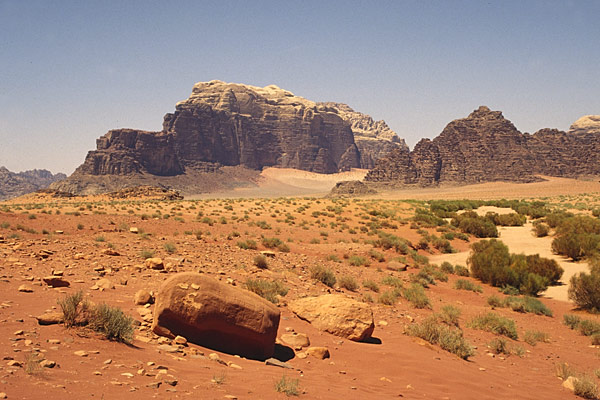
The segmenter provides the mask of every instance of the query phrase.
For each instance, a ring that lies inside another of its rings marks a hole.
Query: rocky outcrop
[[[152,326],[153,332],[159,335],[173,338],[179,335],[185,337],[190,342],[214,349],[255,359],[267,359],[273,355],[275,343],[280,317],[280,312],[273,304],[255,294],[218,281],[206,276],[191,272],[185,272],[174,275],[162,284],[155,299],[154,319]]]
[[[61,173],[53,174],[50,171],[37,169],[16,173],[10,171],[4,167],[0,167],[0,200],[4,200],[20,196],[47,187],[52,183],[66,178],[66,175]]]
[[[406,143],[382,120],[376,121],[370,116],[356,111],[344,103],[326,102],[322,102],[317,104],[328,107],[329,110],[338,114],[342,119],[350,124],[358,150],[359,150],[361,167],[369,169],[373,168],[377,160],[385,156],[394,150],[399,148],[404,150],[408,150]]]
[[[290,302],[288,306],[299,318],[306,320],[320,330],[354,341],[363,341],[370,338],[374,330],[373,312],[368,304],[354,300],[343,295],[331,294],[314,297],[309,297],[303,298]]]
[[[372,195],[377,193],[377,191],[370,187],[368,184],[361,181],[354,180],[352,181],[344,181],[338,182],[328,195],[328,197],[352,197],[361,196]]]
[[[432,140],[422,139],[411,152],[396,150],[386,157],[378,161],[376,167],[367,174],[365,181],[397,186],[411,185],[430,186],[441,184],[469,184],[493,181],[530,182],[542,179],[538,175],[573,177],[600,175],[600,136],[595,130],[592,118],[585,117],[579,120],[568,133],[552,129],[543,129],[532,135],[522,133],[498,111],[493,111],[482,105],[466,118],[453,121],[447,125],[440,135]]]
[[[581,117],[572,124],[569,130],[569,134],[600,134],[600,115],[587,115]]]
[[[262,88],[247,85],[213,81],[196,83],[189,99],[177,103],[175,111],[165,115],[162,132],[150,132],[131,129],[113,129],[97,140],[97,149],[89,152],[84,162],[67,181],[54,188],[82,193],[117,190],[123,181],[118,177],[138,177],[136,184],[154,184],[153,179],[203,173],[215,173],[225,167],[241,167],[253,170],[260,170],[265,167],[291,168],[320,173],[334,173],[355,168],[371,168],[376,160],[394,148],[405,146],[404,142],[381,121],[375,122],[368,116],[355,112],[347,106],[312,102],[273,85]],[[180,189],[185,186],[181,183],[172,187]],[[104,177],[117,177],[107,181]]]

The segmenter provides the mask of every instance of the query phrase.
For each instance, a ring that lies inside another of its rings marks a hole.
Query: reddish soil
[[[555,373],[556,363],[567,362],[575,369],[593,375],[600,355],[589,339],[563,325],[563,314],[574,312],[569,302],[541,299],[554,313],[553,318],[498,309],[494,311],[515,320],[520,338],[509,345],[523,347],[524,355],[493,355],[487,345],[496,335],[467,327],[467,322],[476,315],[491,310],[485,299],[499,290],[482,284],[483,294],[453,289],[457,276],[450,275],[448,282],[439,282],[426,290],[434,310],[416,309],[402,297],[393,307],[377,303],[378,294],[361,286],[357,292],[328,287],[310,278],[310,268],[320,264],[332,269],[338,277],[350,274],[359,284],[368,279],[378,283],[382,293],[392,289],[380,281],[390,274],[409,284],[411,275],[419,271],[407,256],[409,268],[403,272],[387,270],[388,261],[402,256],[393,250],[374,249],[384,255],[385,261],[370,260],[370,266],[351,266],[346,256],[359,255],[368,259],[374,238],[361,228],[374,221],[368,210],[393,210],[394,216],[386,219],[397,226],[380,228],[416,243],[421,237],[407,220],[415,212],[413,203],[367,200],[337,202],[323,199],[165,201],[111,201],[101,198],[58,199],[30,197],[0,204],[0,279],[0,392],[5,392],[9,399],[122,398],[184,398],[225,399],[227,395],[243,399],[284,399],[286,395],[275,392],[275,383],[284,376],[299,380],[300,399],[372,399],[389,398],[468,399],[562,399],[577,398],[562,386]],[[178,271],[198,271],[223,281],[230,279],[240,288],[248,278],[280,279],[290,291],[279,303],[282,316],[279,335],[291,329],[308,335],[313,346],[328,346],[332,357],[326,360],[293,358],[287,362],[296,370],[280,368],[218,352],[222,360],[239,365],[241,370],[209,360],[206,356],[215,351],[192,344],[181,352],[172,354],[159,350],[159,338],[150,332],[132,299],[139,288],[155,291],[168,276]],[[357,299],[373,299],[376,343],[356,343],[319,331],[287,310],[286,302],[300,296],[342,291]],[[57,307],[57,300],[81,289],[90,301],[118,306],[140,322],[132,345],[109,341],[85,328],[66,328],[62,325],[40,326],[34,317]],[[461,308],[460,324],[466,337],[476,348],[476,354],[467,361],[404,333],[405,327],[438,311],[448,303]],[[261,249],[261,235],[279,238],[290,246],[290,252],[277,252],[265,271],[253,266],[253,259]],[[144,268],[142,250],[151,251],[169,264],[166,273]],[[71,285],[67,288],[49,288],[40,278],[61,270]],[[547,332],[551,341],[530,346],[521,339],[527,330]],[[39,368],[30,355],[37,352],[58,364],[53,368]],[[114,289],[92,290],[96,280],[106,277],[116,285]],[[235,243],[249,239],[257,241],[258,250],[242,250]],[[451,244],[460,251],[468,250],[469,243],[456,239]],[[34,290],[29,294],[17,290],[23,283]],[[118,252],[118,256],[105,255],[102,251],[110,247]],[[53,253],[42,259],[39,251],[48,249]],[[73,354],[79,349],[88,352],[87,358]],[[167,253],[166,242],[175,246],[172,254]],[[138,227],[140,234],[129,233],[129,227]],[[22,366],[9,366],[11,360],[22,362]],[[340,262],[328,259],[334,253]],[[147,385],[163,382],[158,388]],[[177,379],[175,387],[167,382]]]

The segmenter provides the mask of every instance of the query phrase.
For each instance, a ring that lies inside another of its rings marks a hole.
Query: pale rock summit
[[[581,117],[572,124],[569,130],[569,133],[593,133],[600,134],[600,115],[587,115]]]

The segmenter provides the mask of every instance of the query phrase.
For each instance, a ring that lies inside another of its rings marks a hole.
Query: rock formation
[[[185,337],[189,341],[207,347],[230,353],[258,359],[266,359],[273,355],[275,343],[281,313],[273,304],[255,294],[218,281],[209,277],[192,272],[184,272],[175,275],[165,281],[161,286],[157,294],[152,327],[154,333],[172,338],[178,335]]]
[[[360,162],[362,168],[370,169],[374,167],[376,161],[397,148],[408,150],[406,143],[382,120],[376,121],[370,116],[356,111],[344,103],[322,102],[317,104],[328,107],[333,112],[337,113],[342,119],[350,124],[358,150],[360,154]]]
[[[66,175],[61,173],[53,174],[50,171],[37,169],[16,173],[10,171],[4,167],[0,167],[0,201],[30,193],[40,189],[45,188],[54,182],[65,179]]]
[[[375,161],[393,148],[406,146],[382,121],[375,122],[368,116],[355,112],[347,106],[311,102],[273,85],[263,88],[246,85],[213,81],[196,83],[189,98],[176,104],[175,112],[165,115],[162,132],[149,132],[131,129],[113,129],[97,140],[97,150],[89,152],[84,162],[67,181],[54,188],[80,193],[89,193],[115,190],[134,181],[138,184],[156,184],[158,178],[190,176],[221,171],[223,167],[241,167],[252,170],[260,170],[265,167],[291,168],[320,173],[332,173],[358,168],[372,167]],[[179,180],[158,179],[177,189],[188,186]],[[128,182],[122,177],[135,178]],[[354,129],[358,138],[355,142]]]
[[[365,182],[374,182],[397,186],[410,185],[429,186],[441,184],[469,184],[492,181],[531,182],[542,179],[537,175],[571,177],[586,177],[600,174],[600,137],[598,129],[600,119],[592,116],[584,117],[574,124],[568,133],[553,129],[543,129],[532,135],[518,131],[510,121],[504,118],[501,112],[481,106],[466,118],[453,121],[448,124],[438,137],[419,141],[412,152],[400,149],[394,150],[389,156],[379,160],[374,168],[365,177]]]

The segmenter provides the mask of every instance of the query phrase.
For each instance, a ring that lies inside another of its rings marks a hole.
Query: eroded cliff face
[[[92,181],[97,177],[116,176],[122,178],[129,176],[171,177],[196,173],[213,173],[226,166],[238,166],[254,170],[270,167],[292,168],[320,173],[334,173],[355,168],[371,168],[376,160],[395,148],[407,145],[381,121],[375,122],[368,116],[355,112],[346,105],[336,106],[331,103],[315,103],[273,85],[262,88],[248,85],[212,81],[196,83],[189,99],[177,103],[175,111],[165,115],[162,132],[150,132],[131,129],[113,129],[97,140],[97,149],[88,153],[85,161],[70,178],[56,189],[81,192],[86,179]],[[357,134],[353,133],[352,124],[357,127]],[[355,136],[359,136],[358,145]],[[76,181],[78,185],[69,185]]]
[[[66,178],[66,175],[62,173],[52,174],[50,171],[38,169],[15,173],[10,171],[4,167],[0,167],[0,201],[20,196],[47,187],[52,183]]]
[[[573,177],[600,175],[600,130],[596,130],[600,125],[593,123],[593,118],[585,117],[579,120],[584,122],[574,124],[568,133],[554,129],[543,129],[532,135],[522,133],[498,111],[493,111],[482,105],[467,117],[450,122],[437,138],[432,140],[424,139],[417,144],[412,152],[394,152],[377,162],[376,166],[365,176],[365,181],[383,183],[393,185],[409,185],[432,186],[440,184],[469,184],[493,181],[531,182],[541,179],[537,175]]]

